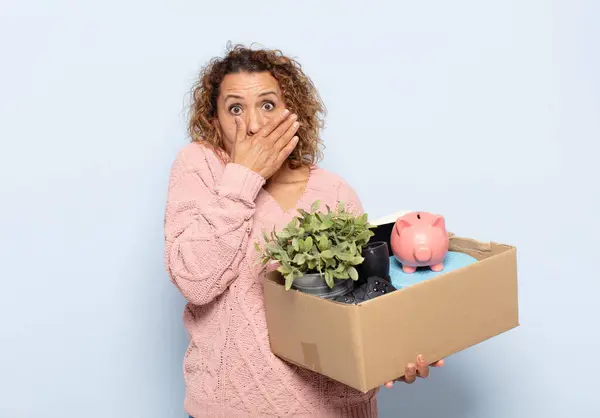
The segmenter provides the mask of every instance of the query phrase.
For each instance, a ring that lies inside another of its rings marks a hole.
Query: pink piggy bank
[[[443,270],[443,263],[449,248],[449,238],[445,226],[445,220],[441,215],[437,215],[426,212],[410,212],[398,218],[391,233],[390,244],[392,252],[398,261],[402,264],[402,268],[405,273],[414,273],[417,267],[424,267],[429,266],[431,270],[437,272]]]

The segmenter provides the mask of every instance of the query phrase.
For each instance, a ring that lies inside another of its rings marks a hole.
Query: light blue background
[[[329,109],[325,167],[336,170],[354,185],[372,217],[407,208],[443,212],[453,233],[517,245],[519,252],[521,327],[449,358],[428,380],[381,391],[381,417],[516,418],[598,417],[600,287],[598,270],[600,194],[598,161],[600,134],[600,11],[599,1],[381,1],[377,2],[307,1],[286,2],[216,1],[3,1],[0,7],[0,266],[0,417],[184,418],[181,363],[187,340],[180,320],[184,301],[169,281],[163,266],[163,214],[168,172],[176,151],[186,143],[184,128],[187,94],[202,63],[223,52],[227,40],[280,48],[299,59],[319,89]]]

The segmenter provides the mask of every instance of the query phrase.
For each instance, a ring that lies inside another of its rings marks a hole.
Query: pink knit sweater
[[[221,162],[212,150],[193,142],[181,151],[173,165],[169,185],[165,221],[166,248],[165,253],[167,270],[173,282],[188,301],[184,314],[184,323],[191,339],[184,361],[184,374],[186,386],[185,409],[192,417],[340,417],[373,418],[377,416],[376,391],[364,394],[323,376],[290,364],[273,355],[270,349],[263,300],[262,282],[266,272],[256,261],[257,254],[252,244],[262,235],[262,229],[281,228],[291,220],[297,211],[284,211],[263,187],[265,180],[258,174],[240,165]],[[319,199],[332,207],[340,200],[345,202],[347,209],[358,213],[362,212],[362,206],[353,189],[339,177],[318,167],[313,167],[304,193],[297,206],[308,210],[314,200]]]

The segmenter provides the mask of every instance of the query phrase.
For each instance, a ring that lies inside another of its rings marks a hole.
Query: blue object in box
[[[475,258],[465,253],[455,252],[449,251],[445,257],[443,270],[439,272],[434,272],[428,267],[420,267],[413,273],[407,273],[403,272],[401,264],[394,256],[390,256],[390,276],[392,284],[396,289],[401,289],[424,281],[434,277],[469,265],[478,261]]]

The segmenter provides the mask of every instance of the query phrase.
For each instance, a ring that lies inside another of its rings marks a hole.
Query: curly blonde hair
[[[190,116],[188,131],[192,141],[202,142],[210,145],[217,150],[224,151],[224,145],[217,123],[217,101],[220,91],[220,86],[225,76],[232,73],[247,72],[251,73],[268,72],[277,80],[282,90],[287,108],[298,115],[300,126],[297,133],[299,140],[297,145],[288,158],[289,166],[294,168],[316,164],[322,157],[320,131],[324,126],[325,107],[313,83],[303,72],[300,65],[297,61],[286,56],[279,50],[260,49],[254,50],[238,44],[232,47],[229,43],[227,54],[223,57],[213,58],[201,71],[198,81],[194,84],[191,94]]]

